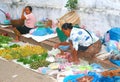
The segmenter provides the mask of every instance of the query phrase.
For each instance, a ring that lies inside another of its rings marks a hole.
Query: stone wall
[[[102,35],[108,30],[112,27],[120,27],[120,4],[120,0],[79,0],[78,9],[77,11],[80,17],[81,21],[80,20],[81,24],[79,25],[84,25],[89,29],[93,31],[97,32],[99,31]],[[4,0],[0,0],[0,9],[4,9],[3,10],[10,13],[12,18],[14,19],[18,19],[20,17],[23,6],[24,8],[27,5],[31,5],[33,8],[33,12],[38,20],[40,20],[44,18],[49,18],[55,21],[56,22],[58,18],[59,18],[65,14],[67,12],[68,12],[66,8],[64,7],[67,1],[68,0]],[[2,22],[4,19],[5,18],[3,14],[0,11],[0,21]]]

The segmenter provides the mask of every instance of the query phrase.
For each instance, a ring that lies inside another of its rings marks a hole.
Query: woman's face
[[[69,29],[66,30],[62,29],[62,30],[67,37],[71,36],[70,35],[71,30]]]
[[[31,12],[29,8],[25,8],[25,12],[26,14],[30,14]]]

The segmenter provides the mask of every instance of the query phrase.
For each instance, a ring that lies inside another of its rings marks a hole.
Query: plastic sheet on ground
[[[57,36],[56,32],[55,34],[50,34],[43,36],[36,36],[29,34],[21,35],[27,38],[31,38],[36,41],[39,42],[41,42],[48,39],[52,38],[57,37]]]

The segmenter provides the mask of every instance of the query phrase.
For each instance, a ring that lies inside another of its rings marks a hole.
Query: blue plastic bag
[[[47,33],[50,34],[54,33],[54,31],[50,28],[46,28]]]
[[[116,60],[110,59],[110,61],[118,66],[120,66],[120,60]]]
[[[52,29],[51,28],[41,27],[39,28],[37,28],[32,34],[32,35],[39,36],[44,36],[45,35],[54,33]]]
[[[117,44],[118,42],[114,40],[110,40],[110,41],[106,43],[106,50],[109,52],[116,50],[117,50]]]
[[[115,82],[113,78],[109,77],[101,77],[99,80],[99,82]]]
[[[115,27],[109,30],[110,38],[112,40],[114,40],[119,41],[120,39],[120,27]]]
[[[93,78],[92,82],[98,82],[100,75],[99,75],[94,72],[88,72],[88,76],[92,76]]]
[[[77,79],[82,77],[86,75],[83,74],[79,74],[75,75],[70,75],[65,77],[63,81],[64,82],[77,82]]]

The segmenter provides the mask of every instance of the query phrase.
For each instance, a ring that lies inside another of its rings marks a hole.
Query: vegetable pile
[[[15,45],[13,46],[10,46],[14,48],[1,49],[0,52],[0,56],[8,60],[15,59],[23,57],[25,57],[36,54],[41,55],[39,54],[45,53],[48,51],[40,46],[34,45],[27,45],[18,47],[14,47],[18,45]]]
[[[48,51],[40,46],[34,45],[27,45],[21,46],[18,44],[13,44],[9,43],[12,41],[12,38],[4,36],[0,36],[0,56],[8,60],[17,59],[17,62],[22,62],[24,64],[29,64],[30,68],[34,69],[38,69],[39,67],[48,66],[50,63],[46,61],[46,57],[48,56],[47,52]]]
[[[22,62],[24,64],[29,64],[30,66],[30,68],[34,69],[38,69],[39,67],[48,66],[50,63],[46,61],[46,57],[49,55],[46,53],[44,53],[40,55],[35,54],[31,56],[27,57],[22,57],[17,60],[17,62]]]
[[[7,43],[9,43],[12,39],[12,38],[5,36],[1,36],[0,34],[0,44]]]
[[[3,48],[7,46],[10,41],[12,41],[12,38],[5,36],[1,36],[0,34],[0,48]]]

